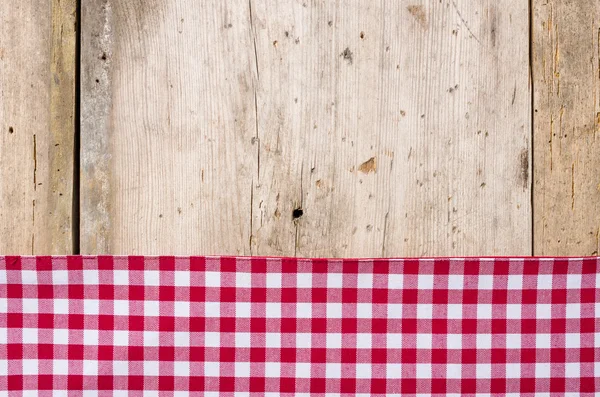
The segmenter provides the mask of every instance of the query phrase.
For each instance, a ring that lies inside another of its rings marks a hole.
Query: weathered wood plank
[[[75,0],[26,0],[17,2],[1,2],[0,7],[0,133],[0,252],[7,254],[66,254],[72,252],[73,142],[74,133],[76,18]]]
[[[247,2],[218,0],[196,1],[137,0],[124,2],[105,0],[84,0],[82,11],[82,92],[81,245],[82,253],[216,253],[249,254],[252,171],[256,169],[256,146],[252,145],[256,125],[252,76],[255,70]]]
[[[600,4],[596,1],[535,0],[533,20],[533,52],[535,149],[534,154],[534,229],[535,255],[597,255],[599,251],[600,214],[600,96]]]
[[[465,1],[311,1],[297,2],[253,0],[256,10],[253,25],[256,36],[259,73],[258,91],[260,162],[254,185],[253,254],[320,256],[387,256],[531,254],[530,164],[530,93],[528,81],[528,2],[506,0],[477,2]],[[304,215],[293,221],[293,211],[301,207]]]
[[[531,100],[528,77],[528,4],[517,0],[470,2],[466,0],[422,1],[217,1],[165,0],[114,2],[107,0],[84,0],[82,55],[82,252],[242,254],[318,256],[480,255],[531,254],[530,161]]]

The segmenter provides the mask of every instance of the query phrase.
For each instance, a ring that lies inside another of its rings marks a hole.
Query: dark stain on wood
[[[427,16],[425,11],[425,7],[422,5],[409,5],[407,8],[408,11],[424,30],[428,30],[428,25]]]

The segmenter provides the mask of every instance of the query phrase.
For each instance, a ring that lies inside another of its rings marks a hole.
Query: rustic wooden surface
[[[138,0],[123,2],[104,0],[87,0],[82,3],[82,90],[81,253],[221,253],[240,254],[249,253],[252,175],[256,169],[255,116],[253,85],[255,71],[248,3],[217,0],[189,1]]]
[[[74,134],[75,18],[75,0],[23,0],[18,2],[4,1],[0,3],[0,122],[0,251],[4,254],[62,254],[72,252],[73,139]]]
[[[514,0],[471,2],[466,0],[422,1],[277,1],[273,0],[145,1],[84,0],[82,11],[81,249],[83,253],[131,253],[244,254],[316,256],[508,255],[531,254],[531,100],[528,65],[528,2]]]
[[[593,1],[533,0],[531,13],[527,2],[515,0],[472,2],[466,0],[288,1],[92,0],[81,1],[81,189],[74,178],[76,153],[76,0],[26,0],[0,4],[0,252],[8,254],[53,254],[78,252],[80,238],[82,253],[146,253],[290,255],[307,256],[540,255],[597,255],[600,237],[600,142],[600,5]]]
[[[534,122],[535,128],[534,207],[535,255],[597,255],[599,251],[600,213],[600,3],[596,1],[540,0],[535,2],[533,17],[533,72],[535,84]]]

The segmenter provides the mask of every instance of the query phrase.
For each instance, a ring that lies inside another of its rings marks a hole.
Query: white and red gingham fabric
[[[105,257],[0,257],[0,395],[79,396],[162,396],[200,394],[207,396],[290,395],[336,396],[340,395],[437,396],[590,396],[600,392],[600,279],[597,259],[515,259],[326,260],[216,257]]]

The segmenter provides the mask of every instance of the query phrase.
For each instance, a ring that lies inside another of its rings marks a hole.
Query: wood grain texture
[[[76,16],[74,0],[26,0],[17,2],[1,2],[0,7],[0,133],[0,252],[7,254],[67,254],[72,252],[73,139],[74,133]]]
[[[531,254],[531,98],[528,68],[528,4],[517,0],[471,2],[466,0],[420,1],[278,1],[274,0],[224,1],[163,0],[116,2],[109,0],[84,0],[82,55],[82,253],[157,253],[328,256],[523,255]]]
[[[252,89],[255,70],[247,3],[220,0],[190,1],[137,0],[124,2],[105,0],[85,0],[82,9],[82,90],[81,253],[216,253],[249,254],[252,171],[256,170],[255,121],[254,95]]]
[[[534,156],[535,183],[534,188],[535,255],[597,255],[599,251],[600,213],[600,105],[600,3],[592,1],[543,0],[534,2],[533,27],[533,50],[535,151]]]
[[[529,176],[530,126],[527,65],[528,47],[527,4],[519,1],[494,2],[442,1],[409,2],[397,1],[278,2],[253,0],[256,10],[254,19],[260,80],[258,86],[260,165],[254,184],[253,254],[316,256],[401,256],[527,254],[531,253],[530,188]],[[292,210],[302,207],[304,215],[293,222]]]

